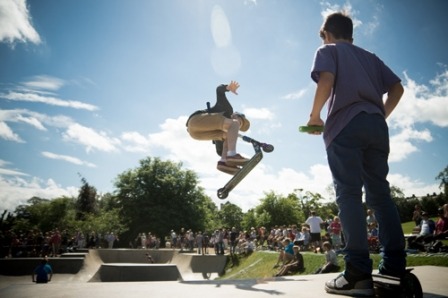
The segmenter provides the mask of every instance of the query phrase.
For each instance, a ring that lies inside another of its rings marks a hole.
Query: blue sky
[[[355,23],[354,43],[379,55],[402,78],[405,92],[401,102],[388,121],[391,135],[389,183],[402,189],[407,196],[441,192],[434,177],[447,166],[448,118],[448,41],[446,37],[448,2],[441,0],[378,1],[238,0],[170,0],[162,1],[124,0],[68,1],[32,0],[0,0],[0,210],[12,210],[33,196],[51,199],[64,195],[76,195],[81,184],[78,172],[101,193],[114,191],[114,178],[123,172],[138,166],[140,160],[149,156],[183,163],[183,167],[197,172],[205,192],[218,204],[224,202],[216,197],[216,191],[231,177],[216,170],[217,156],[211,143],[192,140],[186,132],[185,122],[189,114],[215,100],[215,87],[234,79],[240,82],[239,96],[228,95],[235,110],[245,113],[252,123],[247,135],[275,146],[275,152],[265,155],[261,163],[226,199],[246,210],[256,205],[268,190],[285,195],[297,189],[318,192],[328,199],[332,198],[328,190],[331,180],[322,137],[298,133],[297,127],[307,122],[315,87],[310,78],[310,69],[315,49],[322,44],[317,33],[326,14],[343,9],[349,12]],[[254,154],[251,145],[240,141],[238,151],[247,156]]]

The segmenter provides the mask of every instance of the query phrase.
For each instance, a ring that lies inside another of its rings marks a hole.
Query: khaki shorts
[[[199,140],[223,140],[225,132],[222,129],[226,118],[220,113],[205,113],[203,114],[198,114],[191,117],[188,122],[188,126],[187,130],[192,138]]]

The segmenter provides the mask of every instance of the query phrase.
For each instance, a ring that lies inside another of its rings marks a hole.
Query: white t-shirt
[[[310,216],[306,221],[306,222],[310,227],[310,233],[320,233],[321,231],[320,223],[321,225],[323,222],[323,220],[318,216]]]

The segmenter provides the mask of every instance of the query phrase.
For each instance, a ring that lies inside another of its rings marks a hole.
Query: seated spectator
[[[294,257],[294,253],[293,248],[294,245],[289,238],[285,238],[282,243],[284,248],[283,247],[280,251],[279,257],[275,266],[274,267],[274,268],[278,267],[280,262],[282,262],[282,266],[283,265],[292,261]]]
[[[420,251],[439,251],[443,244],[440,240],[448,238],[448,218],[444,214],[443,208],[439,208],[438,211],[439,218],[435,224],[432,220],[427,218],[427,214],[422,212],[422,232],[417,236],[412,236],[408,238],[408,248],[412,249],[416,249]],[[428,225],[428,227],[425,226]]]
[[[51,266],[48,264],[48,260],[46,256],[41,260],[41,264],[37,266],[34,270],[32,274],[32,281],[38,283],[47,283],[51,281],[53,273]]]
[[[302,251],[304,251],[308,249],[309,244],[310,240],[310,236],[309,229],[305,226],[304,226],[295,238],[294,243],[294,245],[298,245]]]
[[[326,260],[325,264],[316,271],[315,274],[325,273],[338,272],[340,268],[338,264],[337,255],[333,248],[332,247],[330,242],[327,241],[323,243],[323,248],[325,252],[325,256]]]
[[[300,251],[300,247],[294,244],[293,249],[294,253],[294,257],[292,261],[282,266],[278,273],[275,276],[293,275],[304,270],[304,262],[303,255],[301,255]]]

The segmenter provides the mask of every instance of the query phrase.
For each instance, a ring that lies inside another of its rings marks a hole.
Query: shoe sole
[[[246,164],[249,160],[248,159],[242,160],[242,159],[240,160],[227,160],[226,163],[231,166],[242,166]]]
[[[227,174],[234,175],[240,170],[239,168],[227,167],[217,167],[218,170]]]
[[[373,297],[375,296],[375,292],[374,289],[360,289],[342,290],[330,288],[327,286],[325,286],[325,288],[326,292],[335,294],[351,296],[360,297]]]

